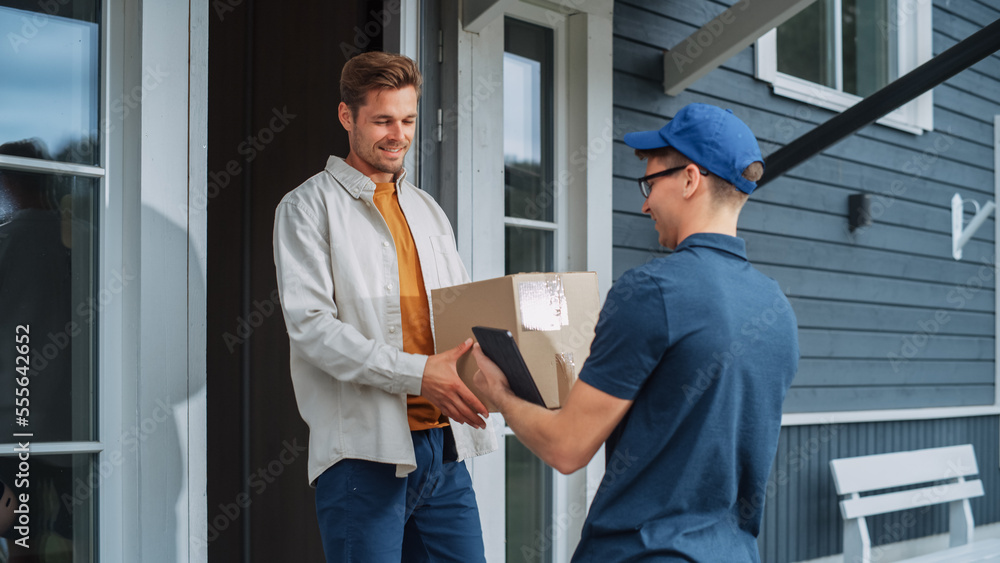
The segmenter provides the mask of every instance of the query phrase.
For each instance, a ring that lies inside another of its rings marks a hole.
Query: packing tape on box
[[[576,368],[572,352],[564,352],[562,353],[557,353],[555,357],[556,361],[558,395],[561,402],[565,401],[572,386],[576,379]]]
[[[522,329],[526,331],[556,331],[569,324],[567,301],[561,277],[555,275],[552,279],[544,281],[528,281],[520,282],[518,287],[520,312]]]

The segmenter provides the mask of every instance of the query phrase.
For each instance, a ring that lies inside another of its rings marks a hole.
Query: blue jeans
[[[316,481],[316,497],[317,513],[327,563],[364,563],[431,562],[486,563],[479,516],[470,476],[463,462],[442,463],[444,429],[431,429],[411,432],[416,456],[417,469],[402,479],[395,477],[395,465],[346,458],[325,471]]]

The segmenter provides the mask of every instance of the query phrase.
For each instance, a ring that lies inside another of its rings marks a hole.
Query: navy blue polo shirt
[[[609,440],[606,473],[593,502],[573,562],[690,561],[710,563],[759,561],[757,542],[767,481],[776,450],[784,397],[798,367],[797,319],[777,283],[756,270],[747,260],[743,239],[715,233],[699,233],[686,238],[672,254],[626,272],[611,288],[598,323],[590,353],[579,379],[613,396],[634,401],[614,445]]]

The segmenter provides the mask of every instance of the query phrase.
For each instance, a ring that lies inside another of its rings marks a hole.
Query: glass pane
[[[96,315],[114,299],[118,298],[128,280],[127,276],[110,272],[107,288],[95,292],[96,207],[93,195],[97,189],[97,179],[0,170],[0,339],[24,347],[0,346],[0,389],[11,390],[0,393],[0,429],[10,436],[12,432],[33,432],[32,442],[94,440],[94,343]],[[28,404],[16,405],[14,391],[26,374]],[[27,413],[16,410],[27,407]],[[1,154],[7,145],[0,145]]]
[[[506,561],[512,563],[546,563],[552,560],[553,529],[551,516],[552,480],[551,470],[514,436],[506,436]]]
[[[898,27],[895,23],[896,5],[892,0],[843,0],[843,79],[844,91],[864,97],[880,89],[896,78],[898,73],[897,64]]]
[[[554,254],[553,249],[554,239],[553,232],[535,229],[511,226],[507,226],[505,230],[505,274],[512,274],[526,272],[549,272],[554,270]]]
[[[99,30],[96,22],[97,2],[60,2],[0,2],[0,77],[0,144],[32,139],[43,149],[39,158],[95,165],[99,162]],[[128,111],[130,105],[122,103],[122,112]]]
[[[0,457],[0,479],[4,495],[0,502],[0,562],[85,563],[96,561],[94,550],[96,545],[95,488],[99,485],[100,475],[92,474],[91,468],[95,460],[93,454],[57,455],[43,455],[31,454],[26,462],[14,457]],[[23,519],[25,515],[13,513],[27,505],[27,523]],[[21,503],[22,495],[27,495],[27,503]]]
[[[553,221],[552,142],[552,30],[510,19],[505,20],[504,82],[504,152],[505,174],[505,216],[547,221]]]
[[[834,23],[832,10],[833,6],[832,0],[818,0],[777,28],[777,55],[778,71],[829,87],[836,88],[836,71],[834,57]]]

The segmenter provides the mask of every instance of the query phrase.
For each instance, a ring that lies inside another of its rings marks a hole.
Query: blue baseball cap
[[[743,171],[753,162],[764,162],[756,139],[749,127],[729,110],[702,103],[692,103],[679,110],[672,120],[658,130],[628,133],[624,137],[624,142],[633,149],[650,150],[671,146],[692,161],[733,185],[742,192],[749,194],[756,188],[757,184],[742,177]]]

